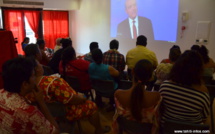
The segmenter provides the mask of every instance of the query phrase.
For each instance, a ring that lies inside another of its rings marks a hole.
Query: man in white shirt
[[[154,40],[154,35],[152,26],[151,22],[148,18],[144,17],[138,16],[138,11],[137,7],[136,0],[125,0],[125,10],[128,15],[128,18],[123,21],[119,24],[118,23],[117,37],[120,38],[126,38],[135,39],[139,36],[137,35],[145,35],[148,39],[149,40]]]

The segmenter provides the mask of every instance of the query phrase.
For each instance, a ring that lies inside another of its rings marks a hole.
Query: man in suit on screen
[[[128,15],[128,18],[123,21],[119,24],[118,23],[117,36],[119,38],[126,38],[135,39],[139,36],[137,35],[145,35],[148,39],[149,40],[154,40],[154,35],[151,21],[148,18],[144,17],[138,16],[138,11],[137,7],[136,0],[125,0],[125,10]]]

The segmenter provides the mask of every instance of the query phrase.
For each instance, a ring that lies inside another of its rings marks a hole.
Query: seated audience
[[[99,42],[91,42],[89,48],[90,48],[90,52],[84,55],[84,60],[86,60],[92,63],[93,62],[94,62],[92,58],[92,52],[94,49],[98,49],[99,48],[98,43]]]
[[[46,55],[45,50],[45,41],[42,39],[38,39],[36,43],[39,47],[42,55],[42,58],[39,62],[43,65],[48,65],[48,64],[50,60],[50,58]]]
[[[62,39],[61,42],[62,44],[62,48],[55,52],[53,56],[48,65],[51,67],[54,72],[55,73],[59,73],[59,64],[61,60],[61,55],[62,57],[63,50],[69,46],[72,46],[72,40],[70,39]]]
[[[202,45],[203,46],[193,45],[191,48],[191,50],[195,50],[195,51],[199,52],[203,59],[204,64],[203,68],[204,66],[204,71],[203,76],[208,76],[213,77],[213,75],[215,71],[215,62],[209,57],[207,48],[206,47]]]
[[[152,64],[155,70],[158,64],[157,58],[154,52],[150,50],[146,47],[147,45],[147,38],[143,35],[141,35],[137,37],[136,43],[136,47],[128,51],[126,57],[126,63],[128,67],[127,71],[129,80],[133,80],[131,70],[133,69],[135,65],[139,60],[144,59],[149,60]],[[150,91],[152,90],[155,82],[156,81],[155,74],[153,74],[153,76],[149,82],[147,84],[147,90]]]
[[[159,84],[160,84],[164,81],[168,79],[169,75],[173,65],[180,56],[181,54],[180,48],[179,50],[178,48],[173,46],[170,50],[169,55],[169,60],[168,58],[169,62],[167,63],[166,61],[165,63],[163,62],[157,66],[156,73],[157,81],[154,83]]]
[[[59,133],[57,124],[54,119],[51,115],[43,99],[42,93],[36,85],[35,82],[35,74],[34,69],[35,65],[33,64],[32,60],[20,57],[18,58],[12,59],[5,62],[2,69],[3,69],[2,76],[3,76],[4,88],[0,90],[0,133],[3,134],[21,133],[32,134],[51,134],[55,133],[55,134]],[[28,93],[32,93],[35,99],[37,105],[32,105],[28,102],[27,102],[25,97]]]
[[[114,41],[113,39],[110,43],[110,50],[106,51],[103,55],[103,64],[106,64],[111,66],[118,70],[120,74],[120,79],[125,79],[124,71],[125,67],[125,60],[124,55],[120,53],[117,51],[119,46],[119,42],[118,41],[114,39]]]
[[[136,64],[132,71],[133,75],[133,83],[131,88],[127,90],[120,90],[120,89],[115,92],[115,98],[116,108],[117,110],[115,114],[114,119],[113,127],[115,131],[116,134],[118,129],[117,118],[118,116],[122,116],[129,120],[133,120],[135,121],[147,123],[151,123],[153,124],[152,131],[153,134],[157,134],[158,132],[158,116],[157,118],[158,112],[158,107],[160,103],[161,99],[159,92],[150,92],[146,90],[145,89],[146,84],[150,79],[152,77],[153,71],[153,66],[150,61],[146,60],[141,60],[136,63]]]
[[[25,51],[25,56],[28,57],[32,57],[37,60],[40,61],[42,59],[42,55],[40,50],[37,44],[31,44],[27,46],[26,46],[25,50],[24,53]],[[44,73],[44,75],[48,75],[53,74],[53,71],[47,66],[43,65]]]
[[[87,61],[79,58],[77,60],[76,55],[76,53],[73,47],[71,45],[64,50],[62,55],[62,59],[60,63],[59,68],[60,74],[64,75],[65,76],[73,76],[77,77],[79,81],[81,86],[81,90],[86,91],[92,90],[91,89],[91,85],[89,76],[88,71],[88,67],[89,69],[90,62]]]
[[[36,78],[36,82],[39,87],[40,87],[44,94],[44,98],[46,102],[60,102],[65,105],[67,114],[66,117],[69,121],[73,121],[78,120],[84,118],[88,118],[91,123],[96,128],[96,133],[100,133],[101,129],[100,121],[96,105],[91,101],[86,100],[81,94],[81,96],[76,93],[68,84],[68,83],[61,78],[54,76],[43,76],[44,72],[44,71],[40,63],[36,60],[35,55],[32,55],[28,54],[28,56],[33,58],[35,59],[34,61],[37,66],[35,69]],[[40,51],[39,47],[34,47],[31,49],[33,53]],[[31,94],[29,94],[28,97],[31,101],[35,101],[34,100]],[[27,50],[26,53],[28,53]],[[109,130],[104,130],[107,131]]]
[[[22,50],[24,51],[25,47],[29,44],[30,40],[29,37],[25,37],[22,43],[21,42],[22,46]]]
[[[56,44],[54,49],[54,53],[58,50],[62,48],[62,46],[61,42],[62,38],[57,38],[56,40]]]
[[[66,81],[61,78],[54,76],[43,76],[43,69],[40,63],[36,60],[35,59],[35,64],[36,62],[37,66],[35,69],[36,81],[36,83],[40,88],[43,92],[44,96],[44,99],[47,103],[52,102],[60,102],[65,105],[66,111],[66,118],[70,121],[74,121],[85,118],[88,118],[92,126],[93,125],[94,126],[96,131],[94,132],[97,134],[102,134],[100,119],[99,115],[97,111],[97,107],[95,103],[86,99],[83,95],[77,94],[69,85]],[[29,97],[30,95],[28,97],[32,102],[34,98]]]
[[[161,125],[162,127],[166,119],[196,124],[200,124],[205,123],[205,121],[209,114],[209,102],[210,104],[209,98],[208,91],[202,80],[203,67],[203,63],[202,58],[198,52],[188,50],[184,52],[174,64],[170,73],[169,80],[165,81],[161,85],[160,89],[159,91],[163,99],[162,102],[163,112],[162,110]]]
[[[119,73],[116,69],[111,66],[103,64],[102,63],[103,58],[103,54],[101,50],[99,49],[94,49],[92,52],[92,57],[94,61],[94,62],[90,64],[88,71],[89,71],[90,78],[93,79],[109,80],[113,80],[114,82],[114,88],[117,89],[118,85],[114,80],[114,77],[118,77],[119,75]],[[96,103],[98,106],[102,106],[103,104],[102,105],[102,100],[101,95],[100,97],[97,93],[96,95],[96,100],[95,98]],[[112,107],[114,103],[114,98],[110,98],[110,103]]]
[[[170,58],[173,57],[171,58],[176,57],[176,59],[179,55],[180,57],[181,52],[180,47],[177,45],[173,45],[170,49],[169,55],[169,59],[164,59],[160,62],[163,63],[169,63],[173,62],[174,59],[171,60]],[[172,49],[176,50],[174,52],[174,54],[170,52],[173,52]]]

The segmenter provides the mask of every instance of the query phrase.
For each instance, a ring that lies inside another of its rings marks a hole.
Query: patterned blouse
[[[24,98],[17,93],[11,93],[1,88],[0,93],[0,133],[3,134],[10,134],[14,133],[19,134],[23,133],[34,134],[49,134],[54,132],[55,128],[44,116],[39,110],[36,106],[31,105],[26,102]]]
[[[43,76],[39,82],[38,85],[43,92],[44,96],[44,100],[47,102],[60,102],[64,104],[65,104],[66,116],[67,119],[71,121],[78,120],[82,118],[87,118],[91,116],[97,111],[97,107],[95,103],[91,101],[87,100],[85,103],[77,105],[73,105],[69,103],[73,96],[73,95],[77,94],[77,92],[73,90],[65,80],[56,76]],[[31,94],[28,97],[29,100],[34,101],[34,97],[33,99]]]

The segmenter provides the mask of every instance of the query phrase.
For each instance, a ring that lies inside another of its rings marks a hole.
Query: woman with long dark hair
[[[197,124],[201,124],[205,122],[209,114],[209,98],[208,91],[202,79],[203,67],[203,62],[202,58],[199,53],[195,51],[188,50],[183,53],[175,63],[173,66],[169,76],[169,80],[163,82],[161,86],[159,91],[162,97],[162,101],[163,111],[161,118],[161,126],[164,126],[163,125],[167,119],[172,120],[190,123]]]
[[[132,87],[128,90],[117,90],[115,93],[115,100],[117,111],[114,118],[117,119],[118,116],[122,116],[128,119],[129,120],[134,120],[138,122],[151,123],[153,123],[152,133],[157,133],[158,123],[157,121],[156,123],[157,107],[161,101],[160,94],[157,92],[152,92],[145,90],[146,84],[152,77],[153,70],[153,66],[151,62],[147,60],[144,59],[137,62],[133,70],[132,71],[134,77],[133,78],[133,82]],[[116,120],[114,120],[114,125],[115,131],[117,131],[117,127],[118,125]]]

